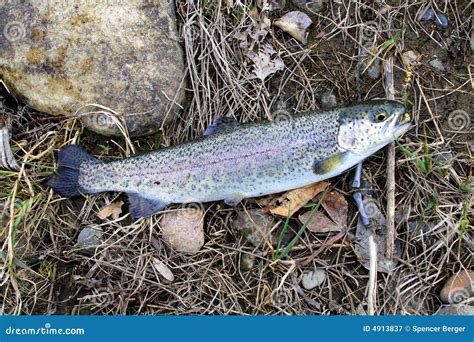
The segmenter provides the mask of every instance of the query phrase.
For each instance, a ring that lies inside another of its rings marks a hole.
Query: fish
[[[162,210],[170,204],[199,203],[224,200],[227,205],[235,206],[243,199],[278,193],[305,186],[340,175],[405,133],[412,125],[404,105],[396,101],[386,100],[373,100],[323,111],[314,111],[287,116],[283,119],[240,124],[234,119],[218,116],[199,139],[110,162],[104,162],[92,156],[79,146],[70,144],[58,152],[58,169],[48,184],[62,197],[72,197],[110,191],[125,192],[128,196],[130,213],[133,218],[148,217]]]

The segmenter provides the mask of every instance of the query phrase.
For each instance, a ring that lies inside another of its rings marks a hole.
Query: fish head
[[[359,104],[342,110],[339,116],[339,121],[338,144],[340,149],[344,151],[349,151],[358,155],[369,155],[403,135],[411,127],[411,122],[407,113],[404,105],[396,101],[386,100],[376,100]]]

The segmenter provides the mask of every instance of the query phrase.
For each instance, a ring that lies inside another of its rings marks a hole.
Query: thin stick
[[[373,235],[369,235],[369,244],[370,266],[369,272],[368,291],[368,296],[367,300],[368,304],[368,315],[375,315],[375,309],[376,287],[377,265],[377,246],[374,240]]]
[[[387,189],[387,200],[386,241],[386,259],[391,260],[393,256],[395,236],[395,144],[391,143],[387,148],[387,179],[386,183]],[[386,93],[386,97],[391,100],[395,100],[395,95],[393,75],[393,61],[391,56],[388,59],[384,61],[385,85]]]

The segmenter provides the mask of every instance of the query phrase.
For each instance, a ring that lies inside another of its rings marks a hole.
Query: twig
[[[314,252],[299,264],[299,265],[303,267],[307,265],[313,261],[317,256],[323,252],[337,241],[342,238],[343,238],[347,231],[347,227],[343,229],[337,234],[330,238],[322,244],[320,248]]]
[[[370,266],[369,272],[368,291],[368,296],[367,300],[368,304],[368,315],[374,315],[375,313],[376,286],[377,266],[377,246],[374,240],[373,235],[369,235],[369,244]]]
[[[387,189],[387,208],[386,231],[387,229],[386,238],[386,258],[391,261],[393,255],[395,236],[395,143],[390,143],[387,148],[387,179],[386,183]],[[389,57],[384,63],[385,83],[386,97],[391,100],[395,100],[395,95],[393,75],[393,62],[392,57]]]
[[[6,121],[0,113],[0,169],[12,170],[19,171],[19,166],[14,157],[11,150],[10,143],[10,134],[8,129],[8,125]]]

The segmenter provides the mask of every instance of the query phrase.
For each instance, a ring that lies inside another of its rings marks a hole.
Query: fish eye
[[[378,123],[382,122],[386,120],[388,116],[386,112],[379,112],[381,113],[377,113],[374,117],[374,121],[377,123]]]

